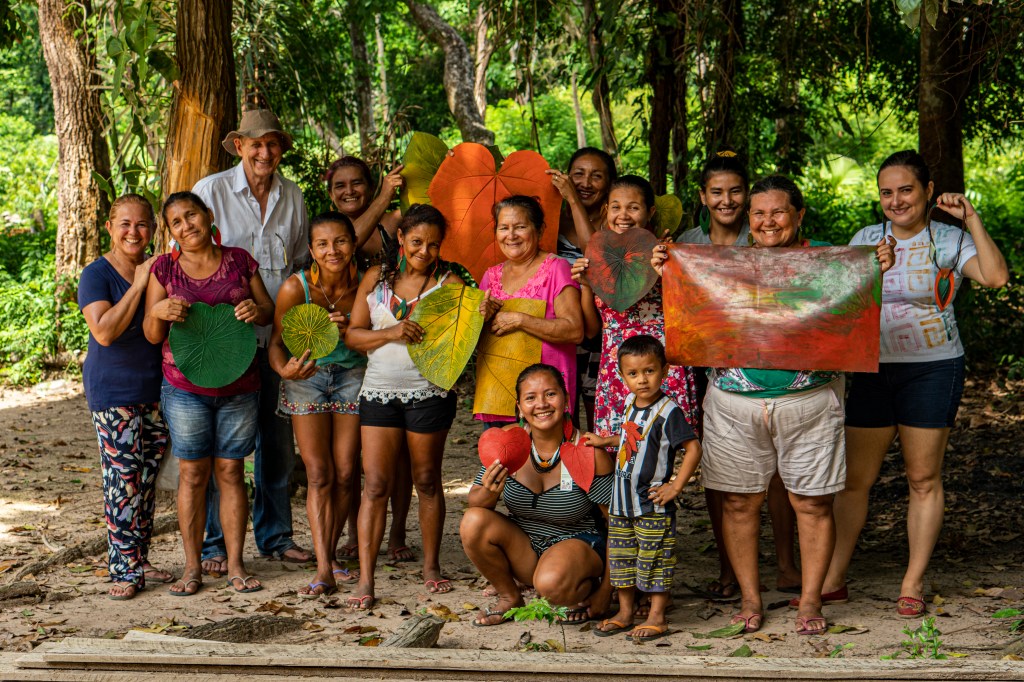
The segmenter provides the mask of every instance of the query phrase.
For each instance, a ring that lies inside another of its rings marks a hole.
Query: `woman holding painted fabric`
[[[445,512],[441,470],[445,440],[455,415],[457,399],[455,392],[442,389],[423,377],[409,355],[407,344],[422,342],[423,329],[409,318],[415,305],[446,284],[463,284],[438,257],[447,224],[439,210],[427,205],[414,205],[401,221],[396,235],[397,249],[388,252],[382,265],[369,269],[359,286],[345,340],[347,347],[368,354],[368,364],[360,394],[359,410],[363,448],[370,456],[363,457],[364,489],[358,516],[359,532],[360,581],[348,605],[368,610],[375,601],[374,571],[386,521],[387,502],[392,493],[396,462],[407,446],[419,503],[419,517],[424,555],[423,576],[425,585],[432,594],[451,591],[451,583],[441,575],[439,555]]]
[[[516,381],[517,407],[530,435],[530,463],[511,474],[497,459],[490,467],[481,467],[469,492],[467,508],[459,529],[465,553],[498,593],[496,605],[486,608],[473,623],[478,626],[499,625],[507,620],[503,614],[510,608],[524,604],[520,585],[531,585],[552,604],[568,606],[568,622],[580,622],[605,614],[610,598],[610,584],[606,576],[604,519],[610,501],[613,482],[611,459],[603,449],[594,450],[594,477],[588,493],[578,485],[561,460],[559,450],[564,442],[579,442],[581,433],[573,428],[566,413],[568,396],[562,371],[547,364],[534,364],[523,371]],[[508,516],[495,510],[499,498],[507,506]]]
[[[388,248],[398,249],[394,242],[397,228],[402,216],[399,210],[387,210],[404,181],[400,173],[402,165],[395,166],[382,180],[380,191],[376,197],[372,197],[373,187],[371,168],[362,160],[353,156],[344,156],[334,161],[328,168],[325,175],[329,195],[336,209],[349,218],[355,228],[357,261],[362,271],[379,262]],[[387,553],[388,560],[399,562],[415,560],[415,556],[406,543],[406,524],[411,502],[412,482],[407,456],[400,458],[391,502],[392,516]],[[354,503],[348,516],[348,542],[340,548],[340,558],[358,558],[358,533],[356,520],[361,491],[358,461],[351,494]]]
[[[170,324],[185,321],[191,304],[200,302],[213,306],[224,302],[234,306],[236,319],[256,325],[268,325],[273,318],[273,306],[259,273],[258,264],[244,249],[220,246],[212,211],[192,192],[177,192],[168,197],[163,206],[163,219],[176,243],[175,250],[156,259],[148,285],[144,329],[146,337],[151,343],[163,343],[163,382],[160,398],[179,465],[177,508],[186,561],[183,576],[169,589],[173,596],[191,596],[202,587],[200,556],[206,513],[206,489],[212,471],[221,494],[220,509],[231,586],[236,592],[247,593],[263,589],[258,580],[246,572],[242,556],[248,512],[243,463],[255,445],[259,376],[255,360],[240,378],[221,388],[202,388],[190,382],[176,365],[167,340]]]
[[[553,366],[566,377],[570,406],[576,403],[576,346],[583,338],[583,324],[580,303],[579,285],[571,279],[570,265],[563,259],[540,249],[539,240],[544,227],[543,209],[535,198],[515,195],[494,204],[495,239],[506,260],[488,269],[480,281],[480,289],[488,293],[487,312],[491,331],[500,336],[520,330],[541,340],[541,362]],[[525,313],[500,310],[502,302],[514,298],[538,299],[545,303],[545,317],[534,317]],[[491,424],[514,422],[513,416],[476,414],[475,418]]]
[[[833,497],[845,485],[845,455],[842,423],[843,377],[841,372],[713,368],[705,401],[703,477],[705,486],[723,492],[723,530],[726,548],[743,596],[740,611],[730,622],[744,624],[746,633],[758,631],[764,618],[758,568],[758,545],[761,508],[772,477],[778,472],[785,485],[797,518],[802,564],[802,588],[795,631],[802,635],[822,634],[828,625],[822,615],[820,590],[834,546]],[[750,192],[749,224],[756,248],[813,247],[827,244],[801,239],[799,231],[805,210],[802,193],[792,180],[782,176],[770,176],[755,183]],[[883,272],[893,264],[892,245],[881,239],[876,253]],[[652,263],[659,271],[667,256],[664,246],[657,250]]]
[[[592,147],[584,147],[577,150],[570,159],[566,173],[553,169],[547,171],[552,177],[552,183],[566,202],[560,217],[557,255],[572,264],[583,255],[591,235],[605,225],[605,213],[609,188],[618,176],[612,157],[602,150]],[[576,384],[582,400],[587,418],[588,428],[593,428],[595,398],[601,346],[599,334],[592,338],[586,338],[577,346],[576,365]],[[578,403],[573,403],[572,410],[575,423],[579,424]]]
[[[318,566],[315,579],[298,591],[299,597],[310,598],[334,592],[338,581],[349,582],[358,578],[335,561],[334,552],[350,508],[353,477],[358,478],[359,436],[358,398],[367,359],[346,347],[343,340],[359,281],[354,262],[356,237],[351,221],[341,213],[331,211],[320,215],[310,222],[309,247],[313,262],[309,269],[297,273],[282,285],[275,307],[275,323],[269,351],[270,365],[283,377],[280,411],[290,414],[308,479],[307,510]],[[330,355],[310,361],[308,351],[301,357],[290,356],[282,337],[282,320],[285,314],[297,305],[310,303],[324,308],[342,336]]]
[[[734,151],[719,151],[707,160],[701,172],[699,196],[702,205],[698,225],[684,232],[677,241],[681,243],[727,246],[749,246],[750,232],[745,209],[749,190],[749,175],[746,166]],[[794,544],[795,515],[780,477],[776,474],[770,483],[767,496],[777,561],[776,586],[781,592],[800,593],[800,573],[796,563]],[[722,492],[705,487],[705,496],[719,557],[719,577],[705,586],[707,593],[717,599],[733,598],[739,590],[726,550],[722,529]],[[708,381],[706,370],[695,368],[698,404],[702,404],[707,391]]]
[[[110,599],[129,600],[146,587],[146,579],[169,583],[173,576],[150,565],[148,554],[153,521],[156,479],[167,444],[167,432],[159,408],[161,372],[159,346],[149,342],[143,334],[144,298],[155,256],[147,259],[146,250],[150,245],[156,222],[151,204],[139,194],[126,194],[113,202],[105,227],[111,237],[111,250],[83,269],[78,288],[78,302],[89,328],[89,347],[83,370],[85,392],[99,442],[105,514],[108,532],[108,568],[113,585],[109,591]]]
[[[893,154],[882,163],[877,179],[885,223],[861,229],[850,244],[870,244],[884,238],[895,238],[896,264],[883,280],[880,366],[878,374],[858,373],[854,375],[846,414],[847,484],[835,502],[837,533],[835,552],[823,588],[824,603],[847,601],[846,575],[858,536],[866,520],[870,487],[876,482],[884,456],[897,434],[903,454],[910,493],[907,526],[910,559],[899,593],[896,612],[903,617],[918,617],[924,613],[924,575],[941,528],[944,502],[941,470],[949,434],[958,409],[964,383],[964,359],[952,302],[964,276],[986,287],[1002,287],[1008,282],[1008,266],[970,201],[961,193],[943,193],[935,206],[963,222],[963,229],[931,220],[928,205],[934,189],[926,162],[916,151],[908,150]]]

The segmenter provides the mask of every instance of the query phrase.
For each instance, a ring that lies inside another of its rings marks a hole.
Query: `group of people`
[[[520,332],[538,340],[541,359],[518,376],[514,413],[474,415],[484,426],[480,449],[516,450],[528,464],[512,471],[498,458],[477,472],[459,530],[465,552],[489,582],[497,603],[480,612],[476,626],[499,625],[529,585],[574,621],[605,617],[593,632],[651,638],[664,635],[675,561],[675,499],[699,467],[720,557],[720,574],[707,588],[715,596],[742,595],[734,621],[753,633],[763,622],[757,550],[761,507],[768,498],[778,557],[777,588],[793,591],[799,634],[819,634],[827,628],[821,605],[847,600],[846,575],[884,454],[898,434],[910,484],[908,523],[910,560],[896,606],[902,616],[925,612],[923,577],[942,522],[941,460],[962,392],[964,363],[952,302],[963,276],[995,288],[1008,281],[1007,265],[964,194],[942,193],[935,205],[963,222],[963,229],[931,220],[932,187],[927,166],[915,151],[896,152],[884,162],[877,177],[884,223],[860,230],[851,244],[873,245],[883,273],[880,372],[846,378],[839,372],[669,366],[665,356],[661,282],[623,312],[606,304],[588,285],[586,247],[594,232],[652,230],[656,198],[649,182],[635,175],[618,176],[613,160],[599,149],[583,148],[549,177],[565,201],[558,225],[548,225],[536,198],[512,195],[494,205],[495,242],[504,260],[486,271],[478,287],[486,293],[480,311],[495,337]],[[111,251],[83,270],[78,299],[91,331],[83,382],[100,442],[113,599],[131,599],[151,581],[172,582],[170,594],[187,597],[201,590],[204,574],[226,574],[236,592],[262,590],[241,556],[249,514],[242,459],[255,452],[254,537],[260,554],[298,562],[317,561],[314,579],[296,591],[315,599],[351,582],[350,607],[367,610],[376,602],[375,571],[391,503],[390,559],[413,560],[404,535],[412,488],[417,494],[424,584],[431,593],[452,590],[439,561],[445,509],[441,472],[446,437],[456,415],[457,396],[424,378],[408,352],[426,333],[410,316],[418,304],[446,285],[472,285],[439,256],[448,225],[442,213],[428,204],[388,211],[402,180],[397,167],[376,186],[366,164],[352,156],[338,159],[325,175],[335,209],[308,220],[299,188],[276,171],[292,140],[269,111],[250,111],[223,144],[241,163],[166,198],[161,215],[175,243],[166,255],[146,256],[157,221],[145,198],[126,194],[110,210]],[[699,225],[681,234],[686,243],[763,248],[823,246],[801,234],[805,200],[793,180],[775,174],[752,183],[738,156],[722,151],[708,159],[701,176]],[[166,337],[196,303],[232,305],[236,319],[255,326],[259,345],[252,365],[235,382],[214,389],[195,385],[178,368]],[[148,563],[156,473],[169,441],[179,462],[178,513],[186,562],[178,579]],[[283,317],[301,303],[321,306],[340,332],[337,345],[327,357],[292,356],[283,340]],[[292,540],[289,483],[296,441],[306,470],[312,556]],[[534,316],[505,305],[513,298],[543,302]],[[557,228],[557,254],[542,250],[540,236]],[[668,249],[661,243],[650,256],[659,276]],[[799,531],[800,567],[794,556],[794,526]],[[345,569],[349,556],[358,556],[359,571]]]

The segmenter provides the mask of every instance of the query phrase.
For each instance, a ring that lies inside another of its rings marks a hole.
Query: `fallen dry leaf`
[[[378,631],[377,627],[369,626],[365,626],[355,625],[347,628],[342,631],[346,634],[365,634]]]

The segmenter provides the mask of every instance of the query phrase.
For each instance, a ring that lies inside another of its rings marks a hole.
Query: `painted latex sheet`
[[[873,247],[751,248],[679,244],[671,245],[663,276],[667,352],[670,363],[695,366],[801,370],[878,371],[881,276]]]

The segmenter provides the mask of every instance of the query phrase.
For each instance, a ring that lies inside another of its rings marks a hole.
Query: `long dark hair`
[[[931,180],[930,175],[930,170],[924,158],[915,150],[910,149],[906,149],[892,154],[883,161],[876,176],[876,183],[881,171],[889,167],[900,166],[908,168],[926,190],[928,185]]]
[[[405,235],[414,228],[420,225],[428,225],[438,228],[443,242],[447,228],[447,222],[442,213],[433,206],[425,204],[413,204],[403,217],[397,229]],[[381,261],[380,282],[384,283],[393,290],[399,271],[399,244],[398,239],[389,240]],[[439,258],[434,272],[440,272],[447,265]]]
[[[715,153],[706,160],[700,175],[700,186],[703,190],[714,173],[732,173],[738,175],[741,179],[745,188],[749,187],[749,174],[746,165],[737,154],[729,150],[724,150]]]
[[[606,166],[606,173],[609,184],[615,181],[618,175],[618,172],[613,159],[608,153],[603,150],[593,147],[581,147],[570,158],[567,167],[567,172],[571,172],[573,164],[582,157],[587,156],[594,156],[600,159],[602,163]]]
[[[161,217],[166,225],[167,219],[167,212],[170,207],[178,203],[186,201],[191,203],[197,208],[209,214],[210,210],[201,197],[194,193],[186,190],[173,193],[166,198],[161,210]]]
[[[564,376],[558,369],[551,365],[543,363],[536,363],[525,368],[518,376],[515,387],[517,402],[521,393],[521,385],[532,376],[539,374],[546,374],[554,378],[560,388],[564,393],[568,394],[566,383]]]

